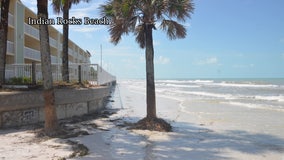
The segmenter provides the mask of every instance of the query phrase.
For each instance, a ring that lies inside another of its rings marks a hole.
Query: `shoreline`
[[[213,100],[196,99],[182,100],[178,98],[170,97],[162,95],[160,96],[157,92],[157,113],[160,117],[170,121],[174,129],[174,134],[183,134],[186,138],[185,139],[178,136],[172,136],[171,139],[176,139],[176,143],[184,144],[184,146],[190,146],[190,152],[183,152],[186,156],[180,158],[206,159],[209,157],[219,157],[215,159],[223,159],[223,155],[228,155],[227,159],[277,159],[282,160],[284,157],[284,113],[273,110],[266,110],[255,108],[249,108],[241,106],[219,103]],[[128,90],[128,94],[133,95],[133,93],[140,93],[140,96],[145,98],[145,94],[140,90],[135,90],[135,87],[127,87],[127,85],[122,83]],[[195,155],[194,150],[199,150],[200,148],[205,149],[204,154]],[[198,145],[184,142],[182,142],[188,138],[189,141],[197,141]],[[206,154],[212,150],[212,154]],[[142,111],[136,110],[137,114]],[[170,146],[175,145],[170,143],[168,146]],[[193,133],[197,133],[197,135],[192,135]],[[212,141],[217,143],[209,143]],[[212,160],[216,158],[208,158]],[[166,154],[171,156],[171,153]],[[150,140],[151,136],[148,135]],[[177,106],[177,108],[171,106]]]

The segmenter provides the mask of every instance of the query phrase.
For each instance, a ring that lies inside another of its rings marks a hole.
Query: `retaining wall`
[[[17,92],[0,92],[0,128],[18,126],[33,124],[44,121],[44,101],[42,91],[21,91]],[[62,119],[69,118],[73,116],[78,116],[90,113],[95,113],[105,107],[106,100],[111,93],[112,85],[107,85],[96,88],[70,89],[55,89],[55,102],[57,114],[58,119]]]

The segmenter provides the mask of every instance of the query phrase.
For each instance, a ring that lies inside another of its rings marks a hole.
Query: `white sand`
[[[170,122],[174,128],[174,132],[168,133],[163,133],[137,130],[131,131],[115,126],[124,122],[135,122],[145,116],[145,91],[134,87],[124,81],[119,84],[114,96],[114,100],[109,107],[120,109],[117,114],[112,115],[110,118],[106,118],[90,121],[90,123],[95,123],[106,131],[96,129],[84,128],[92,135],[76,137],[69,140],[80,142],[89,148],[90,152],[87,156],[74,158],[74,159],[95,160],[128,160],[183,160],[187,159],[202,160],[284,160],[284,112],[271,111],[224,104],[218,104],[213,101],[193,101],[189,100],[181,103],[181,101],[167,97],[161,97],[157,93],[157,109],[159,117],[163,118]],[[71,147],[65,144],[65,140],[54,139],[42,142],[33,142],[33,134],[28,131],[0,130],[0,160],[17,159],[56,159],[59,157],[66,157],[71,154]],[[110,119],[115,121],[110,123]],[[183,106],[192,106],[187,108]]]
[[[57,159],[61,157],[66,157],[70,155],[72,150],[71,146],[67,144],[65,140],[57,139],[50,139],[45,141],[39,142],[37,138],[36,140],[34,133],[30,131],[18,130],[0,130],[0,160],[25,160],[30,159],[28,160],[49,159]]]

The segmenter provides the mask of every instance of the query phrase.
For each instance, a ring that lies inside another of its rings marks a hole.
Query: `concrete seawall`
[[[42,91],[20,91],[18,92],[0,92],[0,128],[9,127],[20,126],[29,124],[33,124],[44,121],[44,100],[42,95]],[[79,116],[91,113],[95,113],[105,107],[106,100],[111,93],[112,85],[103,86],[96,88],[70,89],[55,89],[55,103],[57,111],[57,115],[58,119],[62,119],[69,118],[73,116]]]

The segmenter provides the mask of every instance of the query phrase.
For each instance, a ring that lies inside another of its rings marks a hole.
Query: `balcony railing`
[[[25,46],[24,53],[24,57],[27,58],[39,61],[41,60],[40,53],[40,51],[26,47]]]
[[[50,44],[52,46],[56,48],[57,48],[57,41],[55,39],[51,38],[49,38]]]
[[[100,67],[99,65],[95,64],[81,64],[71,63],[69,66],[69,76],[71,81],[89,81],[89,83],[93,84],[104,85],[115,81],[116,77],[111,74]],[[34,79],[37,82],[42,80],[41,64],[34,64],[33,63],[34,67],[30,64],[8,64],[10,65],[6,65],[6,75],[7,83],[11,78],[16,77],[25,77],[30,79]],[[62,80],[61,69],[62,68],[61,64],[52,64],[51,68],[52,70],[53,81],[60,81]]]
[[[12,26],[14,26],[14,18],[12,14],[10,12],[8,15],[8,24]]]
[[[14,26],[14,18],[12,14],[10,13],[8,13],[8,25]],[[1,11],[0,13],[0,18],[1,16]]]
[[[24,53],[24,57],[29,59],[38,60],[36,61],[41,61],[41,58],[40,51],[26,47],[25,48]],[[51,63],[58,63],[58,60],[56,56],[52,56],[51,54]]]
[[[58,63],[57,58],[56,56],[51,56],[51,63]]]
[[[73,50],[69,48],[68,49],[68,54],[73,56]]]
[[[62,44],[59,44],[59,50],[62,51]]]
[[[7,41],[7,52],[14,54],[14,43],[10,41]]]
[[[24,29],[25,33],[26,33],[32,36],[37,39],[39,39],[39,30],[25,23],[24,25]]]
[[[26,33],[35,38],[39,40],[39,30],[33,27],[32,26],[25,23],[24,26],[25,33]],[[50,37],[49,36],[50,45],[56,48],[57,48],[57,41],[54,39]]]

